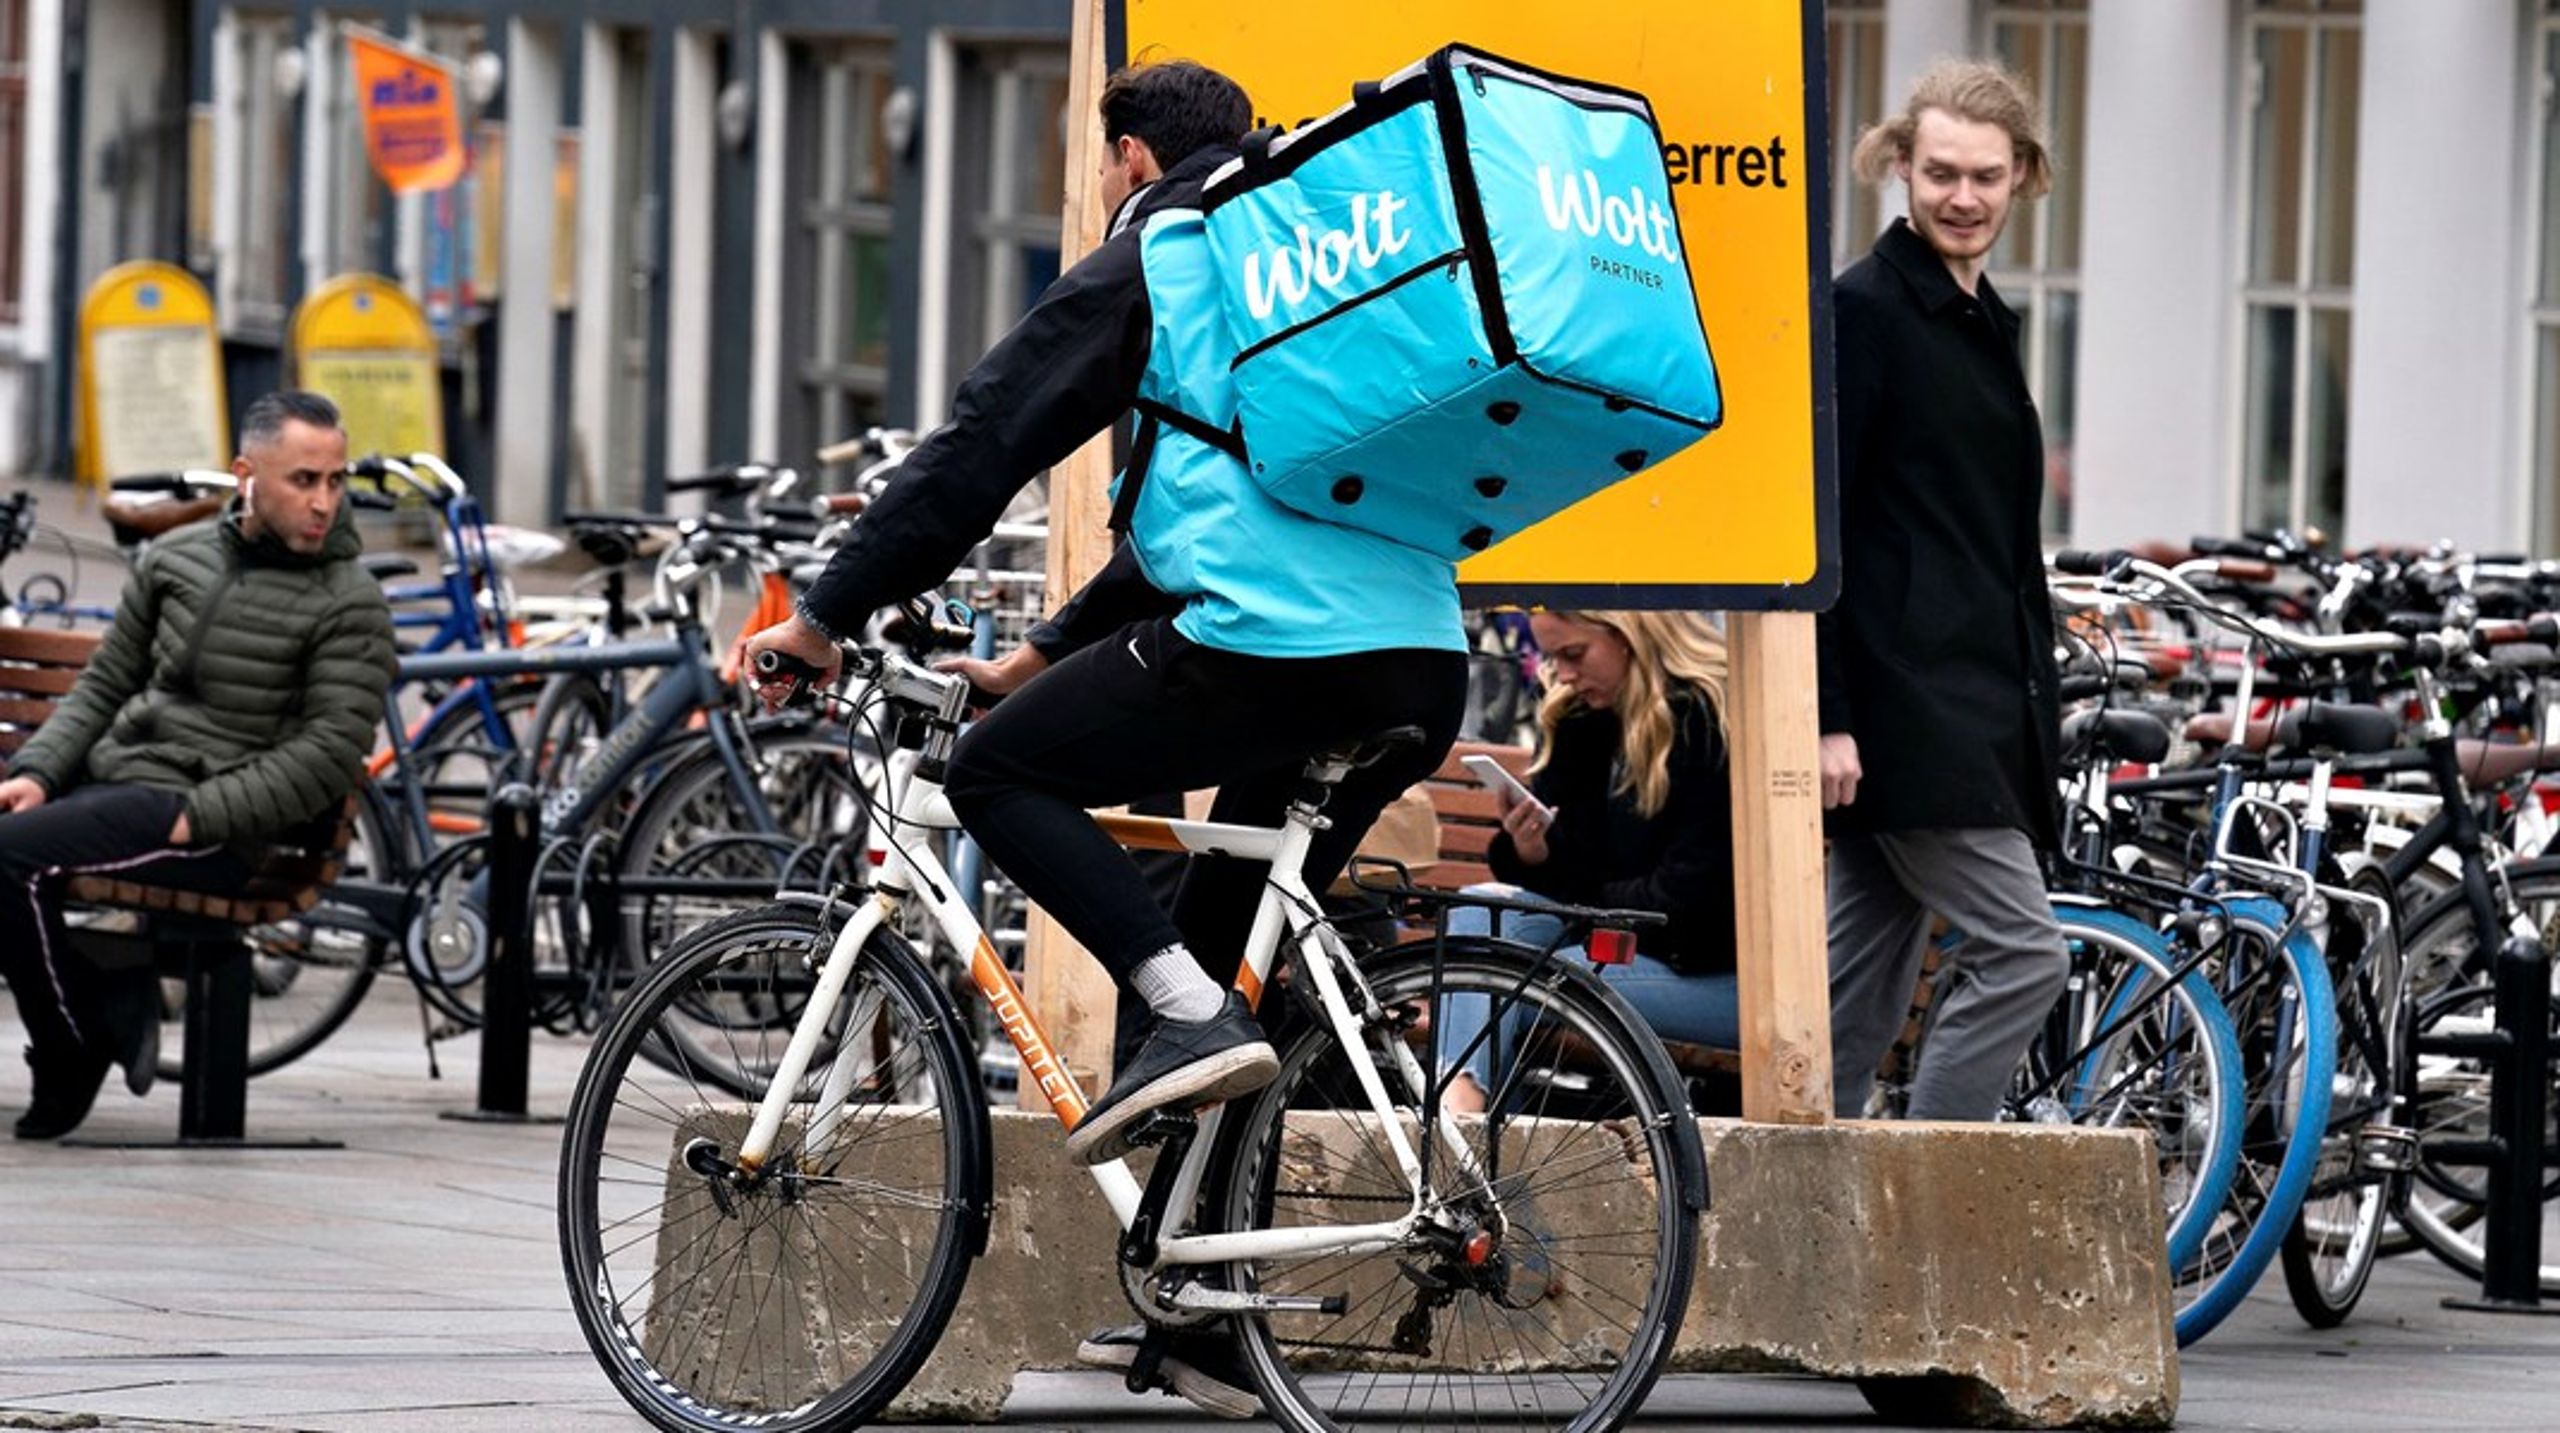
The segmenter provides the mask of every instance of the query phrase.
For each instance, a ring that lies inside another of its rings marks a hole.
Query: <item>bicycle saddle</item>
[[[420,570],[414,560],[394,554],[366,554],[359,559],[364,570],[378,582],[417,574]]]
[[[2457,742],[2458,763],[2464,778],[2473,785],[2496,785],[2527,773],[2560,768],[2560,745],[2496,742],[2464,739]]]
[[[102,512],[113,530],[117,541],[126,545],[161,536],[172,530],[214,516],[230,499],[226,493],[191,499],[138,500],[120,495],[110,496],[102,502]]]
[[[1426,741],[1426,735],[1421,727],[1408,724],[1382,730],[1347,746],[1335,749],[1324,754],[1327,759],[1339,759],[1354,767],[1367,767],[1400,751],[1418,748]]]
[[[2348,755],[2373,754],[2390,750],[2398,742],[2399,722],[2389,713],[2378,708],[2313,701],[2302,713],[2287,716],[2278,723],[2276,738],[2278,744],[2296,750],[2329,750]]]
[[[2077,712],[2064,721],[2061,728],[2065,761],[2077,761],[2091,756],[2152,766],[2165,759],[2173,741],[2167,726],[2148,712],[2111,709]]]

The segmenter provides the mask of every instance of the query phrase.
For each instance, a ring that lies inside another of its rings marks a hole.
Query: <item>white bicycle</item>
[[[1122,816],[1097,818],[1125,845],[1253,858],[1271,866],[1236,985],[1257,1008],[1282,1062],[1271,1086],[1201,1114],[1154,1115],[1142,1136],[1156,1153],[1145,1181],[1120,1161],[1090,1171],[1120,1229],[1118,1274],[1129,1302],[1159,1329],[1229,1321],[1269,1414],[1285,1426],[1615,1428],[1637,1407],[1662,1371],[1690,1293],[1707,1172],[1682,1082],[1643,1021],[1582,964],[1502,941],[1432,937],[1354,962],[1299,874],[1333,782],[1410,731],[1316,760],[1278,829]],[[569,1110],[558,1202],[563,1260],[584,1335],[617,1390],[654,1424],[667,1430],[851,1428],[879,1416],[935,1347],[994,1221],[991,1130],[959,1012],[897,930],[900,907],[920,902],[957,949],[975,952],[973,975],[1063,1128],[1082,1118],[1088,1102],[936,857],[933,836],[954,823],[939,783],[969,698],[965,682],[874,650],[847,661],[893,723],[892,810],[875,816],[873,884],[829,898],[792,898],[706,926],[660,957],[596,1042]],[[1446,1111],[1427,1036],[1436,1013],[1456,994],[1486,998],[1500,1079],[1486,1116]],[[1563,910],[1574,938],[1623,913]],[[715,1068],[684,1052],[724,1051]]]

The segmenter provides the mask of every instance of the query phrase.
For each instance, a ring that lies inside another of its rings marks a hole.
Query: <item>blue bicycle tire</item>
[[[2291,1111],[2280,1162],[2266,1188],[2266,1197],[2232,1257],[2211,1273],[2199,1291],[2175,1312],[2176,1337],[2181,1348],[2198,1341],[2236,1310],[2277,1256],[2309,1190],[2326,1133],[2336,1054],[2335,998],[2323,953],[2306,932],[2293,928],[2283,907],[2265,898],[2244,898],[2225,903],[2235,922],[2252,927],[2276,952],[2282,977],[2292,988],[2303,1034],[2299,1104]],[[2252,1117],[2260,1095],[2251,1091]]]

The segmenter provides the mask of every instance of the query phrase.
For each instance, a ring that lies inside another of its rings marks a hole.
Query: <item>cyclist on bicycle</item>
[[[1231,346],[1216,307],[1218,275],[1198,212],[1204,180],[1235,155],[1253,108],[1236,83],[1195,63],[1165,62],[1118,71],[1101,92],[1103,194],[1115,210],[1106,241],[1062,276],[959,384],[949,422],[921,443],[786,621],[754,637],[749,656],[773,649],[834,675],[839,647],[877,609],[941,582],[986,535],[1019,488],[1135,408],[1139,425],[1114,496],[1125,543],[1022,665],[1042,668],[960,741],[945,783],[955,811],[1007,875],[1089,949],[1152,1014],[1140,1046],[1069,1136],[1069,1156],[1088,1165],[1120,1157],[1147,1112],[1209,1104],[1259,1088],[1276,1074],[1276,1056],[1231,981],[1260,884],[1253,870],[1196,862],[1168,915],[1131,859],[1085,813],[1154,793],[1218,786],[1213,820],[1277,825],[1308,757],[1404,725],[1426,737],[1352,774],[1334,792],[1305,874],[1321,890],[1389,799],[1436,767],[1460,725],[1467,676],[1459,602],[1449,561],[1413,547],[1297,514],[1263,494],[1225,438]]]

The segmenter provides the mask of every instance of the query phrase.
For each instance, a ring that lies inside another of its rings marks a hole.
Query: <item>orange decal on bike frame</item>
[[[1082,1120],[1089,1105],[1081,1088],[1055,1052],[1012,977],[988,939],[981,934],[972,958],[971,976],[989,1002],[1018,1053],[1022,1070],[1034,1080],[1062,1125],[1071,1129]]]
[[[1168,819],[1156,817],[1106,814],[1094,817],[1105,834],[1118,844],[1126,848],[1180,852],[1188,849],[1175,833]]]

